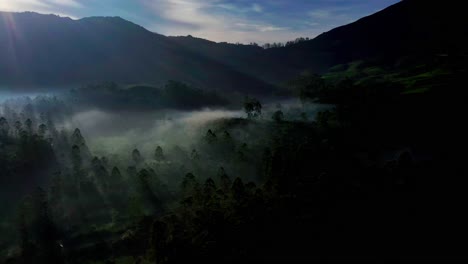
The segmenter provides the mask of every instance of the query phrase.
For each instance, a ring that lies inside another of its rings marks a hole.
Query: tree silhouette
[[[160,162],[165,160],[165,154],[164,156],[163,149],[160,147],[162,146],[157,146],[156,150],[155,151],[155,160]]]
[[[228,193],[230,190],[232,182],[231,181],[229,177],[226,173],[224,168],[222,167],[220,167],[217,174],[218,179],[221,189],[224,193]]]
[[[38,135],[42,137],[45,137],[47,130],[47,126],[44,124],[40,124],[38,128]]]
[[[302,73],[302,75],[290,82],[290,84],[303,103],[307,101],[311,101],[316,99],[322,95],[326,91],[327,87],[325,80],[321,76],[316,74],[312,74],[308,72]]]
[[[248,118],[256,118],[260,116],[262,112],[262,107],[261,102],[254,98],[250,98],[247,96],[244,101],[244,110],[247,115]]]
[[[6,118],[2,117],[0,119],[0,137],[6,138],[9,134],[10,127],[8,122]]]
[[[283,121],[284,117],[284,115],[282,111],[281,110],[277,110],[277,112],[276,110],[272,116],[272,119],[276,122],[278,123]]]
[[[143,159],[141,155],[139,150],[138,149],[134,149],[132,152],[132,160],[133,160],[135,165],[138,165],[142,163],[143,161]]]
[[[28,118],[25,122],[26,130],[29,135],[32,135],[33,133],[33,125],[32,120]]]

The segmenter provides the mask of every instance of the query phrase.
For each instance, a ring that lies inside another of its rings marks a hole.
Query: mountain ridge
[[[395,65],[403,58],[417,56],[433,57],[440,53],[457,55],[466,53],[468,42],[468,22],[463,19],[463,9],[456,3],[441,5],[437,1],[403,0],[376,13],[323,33],[313,39],[281,48],[264,49],[255,46],[220,43],[193,37],[168,37],[149,31],[143,27],[119,17],[93,17],[76,20],[57,16],[26,13],[0,13],[10,15],[10,20],[0,19],[0,57],[7,59],[0,61],[0,85],[51,85],[66,84],[83,85],[91,82],[114,81],[126,84],[145,83],[161,85],[169,80],[178,80],[202,88],[248,94],[268,94],[305,70],[323,74],[333,66],[360,60],[377,59],[381,65]],[[15,21],[16,32],[12,33],[4,21]],[[445,20],[447,12],[454,14]],[[15,34],[20,35],[24,39],[18,39]]]
[[[271,90],[270,86],[227,66],[177,46],[166,37],[149,31],[138,25],[117,17],[98,17],[76,20],[50,15],[33,14],[34,13],[8,13],[10,20],[0,19],[0,56],[5,59],[0,62],[0,74],[2,85],[74,85],[83,85],[91,82],[112,81],[127,83],[150,82],[156,84],[162,84],[171,79],[180,80],[200,87],[215,89],[219,85],[224,90],[249,91],[244,88],[247,84],[252,84],[253,92]],[[14,21],[15,32],[5,21]],[[14,65],[25,66],[15,69]],[[7,13],[1,13],[3,17]]]

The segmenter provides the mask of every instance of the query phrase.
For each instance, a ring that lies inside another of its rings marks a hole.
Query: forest
[[[123,115],[116,107],[122,92],[133,94],[129,98],[152,98],[157,101],[158,96],[139,97],[149,89],[122,90],[113,84],[103,84],[87,87],[70,93],[8,99],[2,103],[0,125],[2,142],[0,152],[2,200],[8,200],[2,211],[2,253],[7,263],[183,263],[188,261],[217,262],[271,261],[286,260],[299,261],[379,258],[385,255],[428,254],[449,254],[450,250],[430,242],[429,236],[442,240],[448,238],[446,233],[427,232],[426,228],[435,224],[458,228],[453,218],[431,214],[437,210],[449,213],[449,208],[458,206],[464,192],[451,192],[453,183],[462,188],[464,180],[453,176],[466,170],[450,152],[452,140],[459,140],[456,131],[435,128],[432,121],[442,114],[447,122],[458,113],[434,108],[433,104],[440,101],[441,95],[429,93],[415,95],[395,92],[399,83],[377,83],[364,85],[350,79],[332,82],[323,76],[306,74],[291,81],[291,92],[297,96],[296,101],[262,103],[256,98],[246,97],[237,103],[240,110],[200,110],[184,108],[176,111],[177,98],[158,108],[132,107],[134,102],[121,106],[135,114]],[[142,126],[143,132],[135,131],[119,137],[105,134],[95,138],[102,130],[97,123],[102,121],[113,130],[125,129],[114,123],[126,122],[128,126]],[[92,136],[88,143],[86,130],[81,130],[76,124],[84,125]],[[95,112],[109,111],[103,118]],[[442,196],[431,196],[436,189]],[[144,126],[153,121],[156,127]],[[188,86],[173,81],[172,85]]]

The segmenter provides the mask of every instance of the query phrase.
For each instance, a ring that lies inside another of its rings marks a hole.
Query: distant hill
[[[179,80],[203,88],[217,89],[245,93],[265,93],[273,88],[253,77],[243,74],[235,69],[178,45],[165,36],[153,33],[137,25],[117,17],[95,17],[76,20],[50,15],[42,15],[34,13],[0,13],[0,54],[0,85],[30,86],[79,85],[95,82],[110,81],[125,83],[139,83],[146,82],[163,85],[169,80]]]
[[[466,53],[468,41],[468,21],[464,14],[464,9],[461,2],[453,1],[448,2],[420,0],[405,0],[381,11],[345,26],[339,27],[321,35],[310,41],[301,43],[285,49],[281,55],[289,58],[300,66],[304,67],[311,66],[317,69],[326,70],[328,66],[372,58],[393,59],[405,56],[422,56],[443,54],[452,55]],[[324,57],[326,61],[313,60],[318,56]]]
[[[421,0],[405,0],[372,15],[322,34],[314,39],[281,48],[264,49],[255,46],[218,43],[193,37],[166,37],[149,31],[137,25],[117,17],[96,17],[77,20],[33,13],[0,13],[5,18],[0,20],[0,85],[78,85],[100,81],[113,81],[123,83],[143,83],[162,84],[170,80],[182,81],[201,88],[226,91],[236,91],[240,93],[271,93],[278,86],[306,70],[326,74],[333,66],[362,61],[370,62],[381,67],[399,67],[403,64],[429,64],[432,58],[448,57],[466,60],[468,39],[468,24],[461,1],[446,2]]]
[[[465,18],[463,4],[456,1],[444,2],[428,0],[404,0],[381,11],[350,24],[336,28],[320,35],[314,39],[281,48],[263,49],[251,46],[247,47],[230,44],[209,42],[205,40],[188,37],[173,38],[179,44],[236,68],[261,79],[276,84],[286,81],[303,71],[308,70],[322,74],[328,72],[333,66],[360,61],[364,61],[383,67],[398,67],[402,64],[428,64],[441,57],[450,57],[454,60],[461,60],[465,61],[468,54],[468,19]]]

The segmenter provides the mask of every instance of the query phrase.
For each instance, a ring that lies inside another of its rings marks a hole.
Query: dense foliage
[[[12,203],[4,211],[2,231],[6,239],[1,241],[8,263],[57,263],[184,263],[188,261],[202,261],[206,263],[256,261],[272,261],[276,259],[311,260],[362,258],[384,259],[388,256],[443,256],[451,251],[451,243],[442,246],[438,241],[447,241],[448,235],[435,228],[432,233],[427,233],[427,227],[443,225],[456,232],[465,232],[461,225],[465,218],[452,209],[462,206],[465,198],[461,189],[466,180],[455,176],[467,172],[459,158],[449,153],[454,142],[460,142],[461,130],[443,130],[433,126],[432,118],[442,115],[450,122],[460,112],[432,107],[441,95],[428,93],[412,95],[397,92],[394,84],[366,86],[349,79],[334,83],[319,79],[319,75],[302,76],[295,87],[306,91],[298,94],[305,102],[318,96],[318,100],[337,103],[336,107],[319,113],[311,123],[304,112],[295,119],[288,119],[291,110],[279,103],[271,116],[262,114],[262,104],[256,99],[247,97],[244,105],[247,119],[231,118],[214,121],[203,126],[190,146],[163,146],[155,144],[150,155],[143,154],[137,149],[119,156],[94,156],[79,129],[58,129],[56,123],[62,123],[73,110],[56,98],[42,97],[10,101],[4,104],[0,121],[2,141],[0,164],[12,168],[2,175],[2,183],[9,182],[13,175],[24,175],[16,185],[9,185],[10,192],[1,192],[5,199],[22,202]],[[28,189],[19,188],[23,182],[31,183]],[[19,172],[13,168],[27,168],[29,172]],[[432,195],[436,189],[443,197]],[[434,210],[445,214],[433,216]]]

